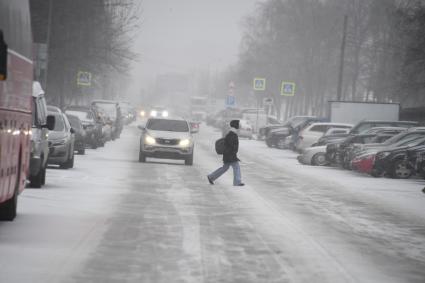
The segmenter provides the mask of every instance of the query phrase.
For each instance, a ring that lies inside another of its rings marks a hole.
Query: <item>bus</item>
[[[29,160],[31,147],[30,140],[32,121],[32,90],[33,72],[32,51],[32,39],[29,4],[29,0],[0,0],[0,220],[11,221],[16,217],[18,195],[23,191],[26,181],[29,165]]]

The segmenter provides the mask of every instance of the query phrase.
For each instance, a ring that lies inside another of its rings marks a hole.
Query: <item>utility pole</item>
[[[343,75],[344,67],[345,49],[346,43],[347,23],[348,18],[347,13],[344,17],[343,36],[341,46],[340,60],[339,73],[337,91],[337,100],[340,101],[341,99],[342,91]]]

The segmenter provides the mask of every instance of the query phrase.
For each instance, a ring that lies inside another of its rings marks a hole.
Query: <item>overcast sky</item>
[[[175,72],[184,73],[194,69],[210,67],[211,71],[222,68],[236,61],[242,33],[242,24],[243,18],[253,12],[256,7],[255,3],[259,0],[143,0],[143,22],[137,39],[136,50],[141,56],[141,62],[135,66],[134,71],[137,78],[141,78],[141,82],[145,83],[159,74],[167,72]]]

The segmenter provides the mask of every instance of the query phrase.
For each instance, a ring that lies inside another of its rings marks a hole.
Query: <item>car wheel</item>
[[[42,167],[41,167],[37,175],[33,176],[30,176],[30,186],[33,188],[41,188],[41,187],[43,184],[43,176],[45,173],[45,169]]]
[[[407,162],[404,160],[399,160],[395,161],[391,175],[392,178],[402,179],[406,179],[410,177],[413,174],[412,169],[409,168]]]
[[[273,148],[273,143],[268,139],[266,139],[265,142],[267,146],[271,148],[272,146]]]
[[[286,148],[285,139],[280,138],[279,140],[278,138],[277,145],[276,143],[277,148],[281,149],[285,149]]]
[[[144,162],[142,163],[146,162],[146,157],[140,149],[139,154],[139,162]]]
[[[13,221],[17,214],[17,210],[18,194],[19,190],[20,174],[20,170],[18,170],[18,171],[15,188],[13,197],[7,201],[0,205],[0,221]],[[21,164],[19,161],[18,165],[20,168]],[[21,154],[19,159],[20,161],[21,159]]]
[[[0,220],[3,221],[12,221],[16,216],[17,212],[17,208],[18,190],[19,184],[17,184],[13,197],[1,205],[0,206]]]
[[[85,155],[85,147],[84,149],[78,150],[78,154],[83,155]]]
[[[44,167],[43,168],[42,183],[42,185],[45,185],[46,179],[46,167],[47,165]]]
[[[70,160],[68,162],[68,168],[73,168],[74,166],[74,154],[72,154],[72,156]]]
[[[313,156],[312,161],[312,165],[319,166],[324,166],[328,164],[328,162],[324,153],[317,153]]]
[[[376,169],[372,169],[372,172],[371,170],[370,175],[376,178],[379,177],[380,177],[384,174],[382,172]]]
[[[185,159],[185,165],[189,165],[189,166],[193,165],[193,152],[190,156]]]

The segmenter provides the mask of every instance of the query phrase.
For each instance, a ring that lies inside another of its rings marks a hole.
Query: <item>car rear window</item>
[[[189,128],[187,122],[182,120],[178,120],[158,119],[150,119],[147,125],[147,129],[158,131],[162,131],[181,132],[189,132]]]

